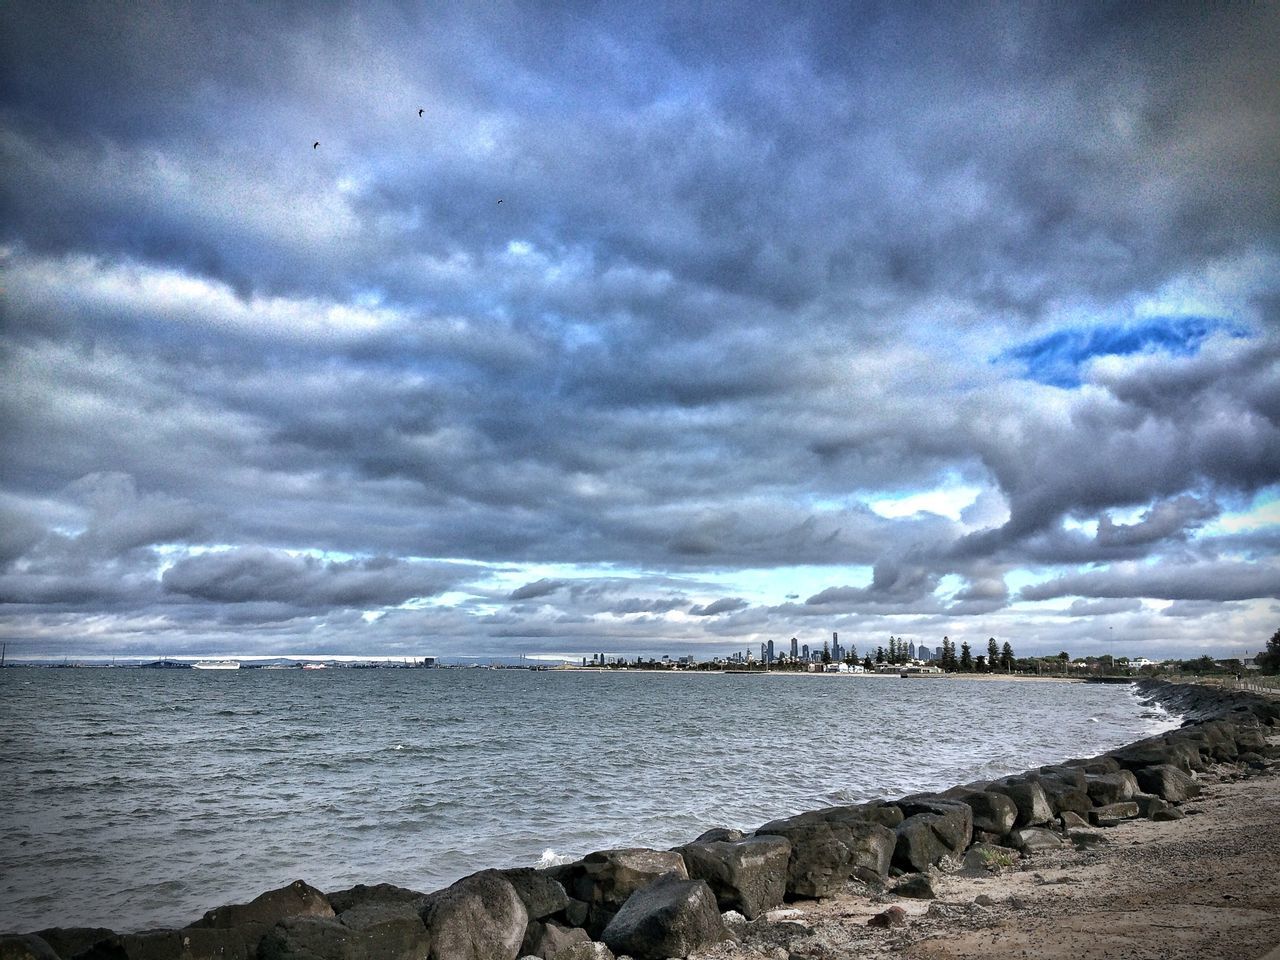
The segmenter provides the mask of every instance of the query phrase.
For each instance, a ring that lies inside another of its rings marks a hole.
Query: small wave
[[[1099,718],[1095,717],[1089,717],[1088,722],[1092,723],[1096,723],[1100,722]]]
[[[564,855],[559,854],[551,848],[545,848],[535,865],[539,869],[566,864],[572,862],[574,858]]]

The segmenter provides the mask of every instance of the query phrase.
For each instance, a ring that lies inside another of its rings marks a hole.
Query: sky
[[[9,3],[0,4],[0,635],[12,656],[727,654],[793,638],[817,646],[834,633],[865,652],[897,635],[919,643],[1008,641],[1019,655],[1236,656],[1261,649],[1280,621],[1280,4],[530,4]]]

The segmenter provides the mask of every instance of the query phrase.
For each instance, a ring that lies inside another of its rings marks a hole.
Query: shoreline
[[[531,955],[547,960],[690,957],[708,960],[782,960],[782,956],[819,960],[883,950],[924,958],[1043,956],[1080,960],[1092,942],[1110,942],[1090,926],[1098,904],[1084,904],[1076,937],[1054,940],[1062,911],[1026,912],[1041,900],[1039,888],[1074,883],[1045,878],[1044,869],[1094,871],[1085,887],[1108,903],[1119,897],[1145,897],[1146,911],[1184,911],[1186,897],[1164,904],[1142,879],[1105,871],[1106,855],[1165,843],[1175,872],[1223,859],[1188,842],[1188,825],[1214,828],[1218,844],[1244,851],[1218,885],[1280,857],[1276,776],[1280,771],[1280,699],[1207,687],[1138,680],[1138,693],[1183,718],[1183,727],[1102,754],[929,794],[810,811],[765,824],[752,834],[719,828],[670,851],[637,848],[601,851],[564,865],[480,871],[432,894],[380,884],[324,893],[299,880],[247,903],[216,908],[188,927],[131,934],[102,929],[51,929],[0,938],[0,960],[509,960]],[[1230,935],[1251,949],[1271,935],[1275,913],[1255,917],[1256,936]],[[972,678],[1083,682],[1083,678],[980,675]],[[1230,808],[1226,820],[1205,816],[1210,802]],[[1066,944],[1060,954],[1043,952],[1043,938]],[[1269,845],[1247,844],[1249,832],[1265,834]],[[937,900],[916,902],[922,888]]]

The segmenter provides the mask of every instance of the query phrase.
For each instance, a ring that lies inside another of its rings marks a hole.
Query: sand
[[[1204,793],[1182,806],[1187,818],[1173,822],[1132,821],[1100,831],[1103,841],[1087,850],[1069,849],[1031,857],[995,875],[934,874],[935,901],[908,900],[888,894],[873,895],[851,883],[849,894],[827,900],[796,903],[740,928],[743,942],[697,955],[706,960],[787,960],[900,957],[910,960],[1015,960],[1231,960],[1280,959],[1280,763],[1264,771],[1243,772],[1226,765],[1200,774]],[[905,924],[891,929],[868,928],[867,919],[896,903],[909,913]],[[974,904],[981,895],[991,898],[991,907]]]

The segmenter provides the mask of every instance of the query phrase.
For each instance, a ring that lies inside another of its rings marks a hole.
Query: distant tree
[[[848,656],[844,660],[851,665],[857,663],[859,659],[856,644],[850,644]]]
[[[826,665],[831,663],[832,659],[828,643],[824,641],[821,662]]]
[[[1261,669],[1269,673],[1280,673],[1280,629],[1277,629],[1268,641],[1264,652],[1259,655],[1256,659]]]
[[[978,672],[988,672],[988,664],[985,655],[978,655],[975,659],[975,670]]]
[[[954,672],[957,668],[954,643],[950,640],[948,636],[944,636],[942,645],[943,649],[941,660],[941,665],[944,671],[950,672]]]
[[[1006,641],[1002,647],[999,660],[1001,668],[1008,672],[1012,670],[1015,657],[1010,643]]]
[[[888,648],[887,652],[888,662],[892,664],[897,662],[897,639],[891,635],[888,642]]]
[[[994,637],[990,637],[987,644],[987,650],[986,661],[989,670],[994,670],[999,660],[1000,655],[998,645]]]
[[[967,672],[972,672],[973,668],[973,660],[969,643],[965,641],[961,643],[960,670]]]
[[[870,655],[864,656],[863,665],[864,669],[869,671],[875,669]]]
[[[878,664],[884,664],[886,661],[886,654],[883,647],[877,647],[875,657],[875,662]]]

